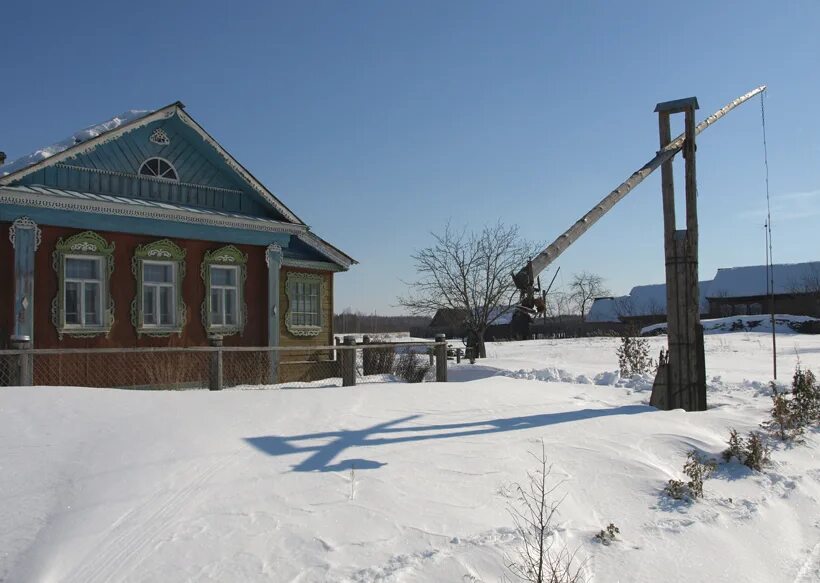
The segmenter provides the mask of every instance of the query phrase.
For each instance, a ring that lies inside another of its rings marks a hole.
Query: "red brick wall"
[[[11,225],[10,223],[0,223],[0,277],[2,281],[0,285],[0,348],[9,348],[9,338],[13,331],[14,275],[14,250],[8,237],[8,230]]]

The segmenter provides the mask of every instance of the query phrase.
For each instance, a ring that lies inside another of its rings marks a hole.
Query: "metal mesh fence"
[[[436,374],[434,353],[432,344],[417,344],[396,343],[370,345],[364,344],[358,346],[356,366],[357,372],[357,382],[368,383],[391,381],[416,383],[435,380]]]
[[[208,352],[184,350],[164,350],[160,351],[115,351],[51,352],[43,353],[33,352],[33,385],[136,388],[143,389],[180,389],[205,388],[209,387],[210,356]]]
[[[437,379],[433,343],[397,343],[347,346],[292,348],[250,347],[224,347],[101,349],[33,349],[0,351],[0,386],[33,385],[99,387],[145,389],[192,389],[234,387],[246,388],[273,387],[282,388],[340,386],[345,384],[344,370],[349,371],[347,384],[383,382],[423,382]]]
[[[21,384],[19,372],[19,355],[15,354],[8,354],[0,353],[0,386],[11,386]]]

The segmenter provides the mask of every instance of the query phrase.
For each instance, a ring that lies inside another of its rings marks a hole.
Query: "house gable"
[[[67,148],[44,160],[0,179],[1,184],[45,187],[155,201],[303,224],[298,218],[259,183],[188,115],[182,109],[180,105],[174,104],[123,126]],[[178,181],[140,176],[140,168],[145,161],[156,156],[171,164],[177,173]]]

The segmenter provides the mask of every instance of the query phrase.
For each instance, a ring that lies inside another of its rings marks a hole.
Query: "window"
[[[142,164],[139,170],[139,175],[157,178],[162,178],[167,180],[178,181],[178,176],[176,171],[172,164],[163,158],[154,157],[147,160]]]
[[[238,285],[238,268],[233,266],[219,266],[215,265],[211,267],[210,276],[211,314],[211,327],[237,326],[237,322],[239,290]]]
[[[143,326],[175,326],[175,311],[174,307],[175,285],[175,264],[168,262],[152,262],[144,261],[143,266]]]
[[[65,326],[95,327],[101,325],[102,303],[102,259],[98,257],[78,257],[66,256],[65,261],[64,295]]]
[[[186,318],[186,307],[182,297],[181,284],[185,274],[185,258],[186,252],[170,240],[166,239],[140,246],[135,250],[132,268],[137,284],[137,296],[132,304],[132,322],[137,331],[138,335],[167,336],[173,333],[181,334]]]
[[[323,324],[322,312],[321,308],[324,291],[324,281],[321,275],[293,272],[288,275],[286,286],[286,290],[288,298],[288,311],[286,315],[286,326],[289,332],[296,336],[316,336],[321,332]]]
[[[319,282],[306,282],[298,281],[294,283],[293,298],[294,304],[291,309],[291,322],[297,326],[319,326]]]
[[[202,308],[203,324],[208,332],[223,335],[237,334],[243,331],[245,321],[244,284],[246,273],[247,256],[234,246],[230,245],[205,253],[202,269],[202,275],[207,291]]]
[[[84,337],[107,334],[113,323],[113,301],[109,294],[109,278],[113,268],[113,258],[114,246],[95,233],[89,231],[75,235],[64,240],[60,238],[55,246],[53,265],[57,272],[58,292],[52,303],[52,321],[57,329],[60,340],[65,335]]]
[[[763,308],[761,303],[752,303],[749,308],[749,314],[752,315],[758,315],[762,314],[762,308]]]

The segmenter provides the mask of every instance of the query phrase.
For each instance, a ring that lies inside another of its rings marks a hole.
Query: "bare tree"
[[[465,229],[457,231],[448,222],[443,234],[432,233],[434,244],[413,253],[418,279],[410,284],[409,296],[399,298],[399,304],[414,314],[430,315],[441,309],[454,309],[464,314],[466,329],[478,346],[479,356],[486,357],[484,338],[487,329],[511,308],[517,292],[510,273],[520,269],[532,254],[535,247],[520,239],[517,226],[506,226],[500,222],[494,225],[485,227],[479,232],[467,233]]]
[[[598,275],[584,271],[574,275],[569,287],[572,300],[581,316],[586,317],[589,308],[596,297],[605,296],[610,295],[610,291],[604,286],[604,279]]]
[[[538,464],[534,473],[528,473],[528,483],[524,486],[516,483],[515,490],[519,504],[508,508],[518,534],[522,541],[522,545],[514,559],[507,560],[507,568],[517,579],[530,583],[581,583],[583,579],[583,566],[576,563],[575,552],[571,552],[566,545],[556,546],[557,540],[553,520],[563,499],[556,501],[551,498],[561,483],[550,484],[551,466],[548,464],[544,444],[542,439],[540,455],[532,454]]]
[[[564,316],[573,315],[574,312],[572,299],[569,293],[559,290],[554,290],[547,294],[545,305],[545,310],[547,317],[562,321]]]

